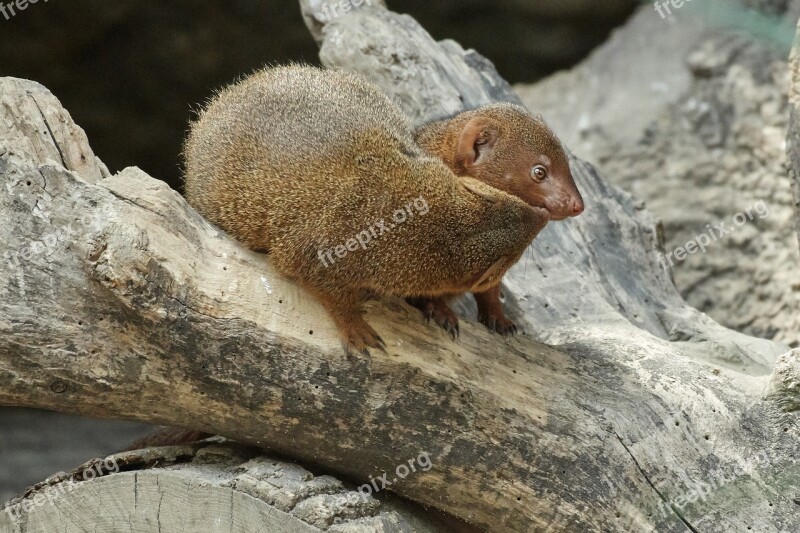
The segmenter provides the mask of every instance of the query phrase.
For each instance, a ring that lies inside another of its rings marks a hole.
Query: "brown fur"
[[[458,178],[440,159],[427,155],[416,145],[408,119],[379,89],[355,75],[303,66],[290,66],[263,70],[219,92],[192,125],[184,150],[186,166],[185,188],[188,201],[205,217],[254,250],[268,252],[275,268],[317,296],[341,331],[345,348],[366,351],[367,347],[383,347],[381,339],[360,315],[360,289],[388,295],[431,297],[493,287],[549,219],[547,212],[471,178]],[[343,244],[382,219],[391,221],[392,213],[420,196],[430,206],[426,214],[416,214],[378,238],[325,266],[320,258],[320,250]]]
[[[520,198],[532,206],[546,208],[552,221],[580,215],[583,210],[583,201],[571,174],[568,158],[559,140],[540,117],[532,115],[523,108],[512,104],[494,104],[461,113],[449,119],[435,122],[424,126],[417,131],[416,138],[421,147],[429,153],[442,159],[453,172],[461,176],[469,176]],[[492,330],[504,334],[514,334],[518,328],[505,317],[500,300],[499,284],[484,292],[474,294],[478,307],[479,320]],[[448,296],[434,299],[418,298],[409,301],[455,337],[458,333],[458,319],[447,303]],[[546,168],[546,177],[540,180],[531,172],[537,164]]]

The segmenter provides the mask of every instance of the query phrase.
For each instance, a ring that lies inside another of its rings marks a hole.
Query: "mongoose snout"
[[[303,66],[264,69],[217,93],[192,125],[185,145],[185,189],[188,202],[207,218],[251,249],[266,252],[276,269],[309,291],[324,306],[340,331],[345,349],[367,353],[368,347],[384,348],[384,342],[361,316],[361,289],[384,295],[436,297],[494,283],[518,258],[548,220],[548,214],[509,194],[469,177],[457,177],[440,159],[424,153],[415,141],[408,118],[375,86],[352,74]]]

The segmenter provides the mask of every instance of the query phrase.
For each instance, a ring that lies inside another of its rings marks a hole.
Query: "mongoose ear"
[[[470,120],[464,127],[461,132],[456,150],[455,162],[460,170],[467,171],[472,167],[480,163],[488,157],[492,150],[497,139],[497,131],[492,121],[484,117],[477,117]]]

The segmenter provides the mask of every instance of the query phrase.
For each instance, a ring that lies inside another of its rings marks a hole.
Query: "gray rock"
[[[780,49],[756,39],[706,28],[677,12],[678,24],[665,24],[646,5],[625,28],[580,67],[519,91],[527,104],[551,119],[577,153],[595,161],[611,181],[643,200],[663,224],[667,265],[681,294],[689,303],[726,326],[759,337],[773,339],[797,346],[800,341],[800,269],[790,267],[800,262],[784,148],[789,113],[787,63]],[[704,243],[705,251],[689,243],[695,251],[682,260],[673,259],[690,241]],[[714,227],[721,223],[731,232],[721,237]],[[642,43],[651,37],[654,42],[645,48]]]

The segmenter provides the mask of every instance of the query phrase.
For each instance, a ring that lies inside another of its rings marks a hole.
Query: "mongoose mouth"
[[[578,197],[567,197],[560,200],[546,201],[540,207],[544,208],[549,212],[550,220],[555,221],[565,220],[565,219],[578,216],[584,211],[584,204],[582,198]]]

